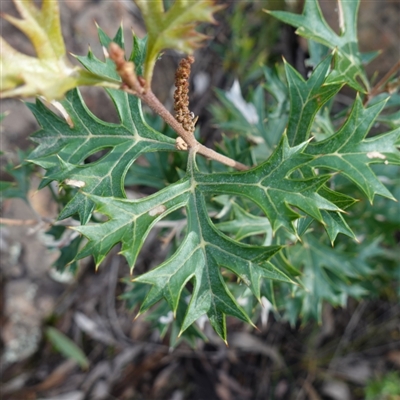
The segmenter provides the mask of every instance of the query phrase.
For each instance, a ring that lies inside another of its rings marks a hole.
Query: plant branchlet
[[[185,121],[188,117],[192,121],[192,125],[188,125],[190,128],[193,124],[193,130],[185,129],[182,123],[177,120],[160,102],[151,90],[151,88],[145,89],[148,86],[146,81],[141,77],[136,75],[135,71],[135,67],[133,63],[125,60],[124,50],[119,47],[116,43],[110,43],[109,52],[110,59],[114,61],[117,71],[123,82],[121,89],[136,96],[145,103],[169,125],[175,130],[182,140],[176,146],[181,150],[194,149],[196,153],[217,161],[239,170],[248,170],[247,166],[230,158],[218,153],[211,149],[199,143],[195,138],[193,134],[196,120],[192,116],[188,108],[188,93],[186,93],[187,101],[186,107],[187,111],[184,115],[182,109],[182,116]],[[189,74],[190,72],[190,64],[195,60],[193,58],[189,65]],[[184,98],[183,91],[182,98]]]
[[[135,70],[135,66],[133,62],[129,62],[125,60],[125,54],[123,50],[115,43],[111,43],[109,47],[109,56],[115,62],[117,72],[126,86],[135,91],[138,91],[138,87],[140,93],[143,93],[142,85],[138,79]]]

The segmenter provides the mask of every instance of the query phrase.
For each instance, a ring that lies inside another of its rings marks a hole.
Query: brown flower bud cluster
[[[181,60],[178,67],[175,77],[175,83],[176,89],[174,95],[174,103],[175,117],[177,121],[181,124],[186,131],[194,133],[195,127],[195,121],[192,114],[189,109],[189,78],[191,69],[191,65],[194,61],[194,56],[189,56],[186,58]]]

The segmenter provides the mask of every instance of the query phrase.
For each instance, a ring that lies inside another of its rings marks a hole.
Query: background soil
[[[383,300],[358,303],[350,302],[344,311],[325,306],[322,325],[309,324],[292,328],[270,316],[268,324],[256,331],[234,320],[228,320],[229,348],[206,325],[205,330],[211,341],[198,344],[195,351],[183,343],[175,350],[169,349],[168,340],[151,331],[144,316],[134,320],[135,313],[127,311],[123,302],[117,297],[127,289],[120,279],[128,275],[128,268],[124,260],[114,250],[96,273],[91,260],[84,260],[76,277],[58,274],[50,267],[59,254],[48,250],[44,233],[46,226],[34,224],[30,226],[2,225],[0,239],[0,261],[1,383],[0,396],[1,400],[56,399],[60,400],[107,399],[208,399],[329,399],[346,400],[363,398],[363,387],[368,380],[387,371],[400,369],[400,306]],[[63,0],[61,4],[62,24],[68,50],[75,54],[86,54],[88,43],[96,55],[101,56],[94,20],[111,36],[123,21],[127,48],[131,45],[131,26],[140,37],[144,34],[139,12],[131,1],[85,1]],[[369,66],[368,74],[384,74],[400,57],[400,3],[396,1],[361,1],[359,31],[362,51],[384,49],[384,54]],[[200,118],[204,138],[209,144],[218,139],[220,133],[213,126],[205,106],[215,100],[212,87],[229,88],[235,76],[234,68],[227,72],[218,54],[207,47],[199,54],[193,72],[206,74],[207,90],[193,95],[193,110]],[[2,162],[15,159],[16,148],[26,149],[31,145],[28,136],[39,127],[24,104],[17,100],[2,100],[0,112],[11,111],[3,125],[1,137]],[[36,191],[40,178],[34,178],[29,196],[30,204],[18,199],[4,200],[0,216],[17,220],[36,220],[37,214],[53,220],[58,213],[48,190]],[[90,362],[89,369],[83,370],[54,350],[44,336],[44,328],[51,323],[71,338],[83,349]],[[270,57],[277,57],[283,53],[288,61],[301,67],[304,57],[303,43],[295,38],[291,29],[281,28],[277,41],[270,45]],[[163,57],[155,75],[154,89],[165,104],[171,105],[173,78],[179,55],[168,53]],[[101,90],[83,89],[86,103],[97,116],[108,121],[116,121],[109,101]],[[163,257],[158,239],[155,234],[152,240],[147,241],[137,268],[147,267]],[[29,54],[33,52],[22,35],[2,20],[2,34],[11,45]],[[230,31],[223,14],[214,36],[223,44],[229,43]],[[325,14],[332,25],[336,23],[333,2],[321,2]],[[14,14],[12,2],[1,2],[1,11]],[[223,13],[230,13],[230,5]]]

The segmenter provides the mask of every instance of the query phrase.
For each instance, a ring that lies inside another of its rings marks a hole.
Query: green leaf
[[[121,122],[120,124],[109,124],[98,119],[87,109],[78,91],[71,91],[62,103],[70,118],[69,124],[55,115],[40,102],[35,105],[29,105],[43,128],[32,137],[39,145],[30,156],[33,161],[48,170],[41,187],[56,179],[63,185],[75,185],[80,187],[87,193],[77,192],[61,213],[59,219],[78,213],[82,224],[89,220],[94,204],[87,194],[106,196],[124,197],[124,180],[126,172],[139,155],[158,150],[175,150],[174,141],[150,128],[144,121],[140,102],[137,98],[112,89],[109,93],[117,109]],[[116,78],[115,65],[108,58],[103,62],[96,58],[90,51],[87,57],[77,57],[88,68],[103,76]],[[83,163],[89,155],[103,151],[101,159],[93,163]],[[100,40],[103,46],[107,47],[111,41],[100,28],[98,28]],[[123,48],[122,30],[120,28],[113,40]],[[68,251],[65,255],[69,262],[71,255]],[[62,254],[61,261],[66,261]],[[136,57],[133,51],[132,57]]]
[[[375,197],[373,205],[365,201],[358,202],[355,207],[352,207],[348,220],[350,225],[354,231],[359,232],[359,236],[362,238],[368,237],[374,239],[379,236],[383,236],[383,242],[389,255],[389,248],[396,248],[397,244],[396,239],[396,232],[400,224],[400,166],[390,166],[383,164],[378,165],[372,165],[372,169],[377,176],[385,176],[384,181],[385,185],[395,197],[396,201],[381,196]],[[358,189],[355,188],[353,183],[343,179],[338,189],[349,192],[350,191],[354,192]]]
[[[305,60],[305,65],[314,68],[324,59],[326,58],[329,53],[329,48],[326,46],[313,40],[307,40],[308,50],[309,54],[309,58]]]
[[[235,173],[216,173],[209,175],[197,175],[196,179],[201,190],[205,192],[216,194],[231,194],[246,197],[258,205],[268,218],[274,232],[281,226],[293,232],[297,232],[293,222],[301,216],[293,207],[297,208],[318,221],[323,222],[320,209],[340,212],[341,209],[317,193],[330,176],[326,175],[316,176],[305,179],[291,179],[290,176],[293,171],[306,164],[311,160],[310,156],[302,153],[307,143],[291,148],[288,144],[287,137],[283,136],[282,140],[270,158],[258,166],[248,171]]]
[[[231,233],[234,239],[239,241],[247,237],[262,234],[266,235],[267,239],[272,237],[272,230],[268,219],[264,217],[256,216],[248,212],[234,202],[233,201],[232,206],[234,214],[234,219],[216,224],[217,228],[224,232]]]
[[[335,129],[330,115],[331,111],[330,106],[333,102],[329,102],[327,106],[326,104],[315,116],[314,122],[312,128],[311,135],[314,136],[317,141],[320,141],[327,138],[327,137],[331,136],[335,133]]]
[[[87,237],[91,241],[79,252],[78,259],[92,254],[95,259],[97,268],[113,246],[122,241],[121,253],[125,256],[132,271],[135,264],[137,256],[143,244],[153,225],[158,221],[172,212],[182,207],[187,203],[190,186],[190,181],[185,179],[158,192],[143,199],[133,201],[108,197],[95,196],[86,194],[85,197],[89,197],[96,205],[96,211],[109,217],[109,220],[100,225],[96,224],[73,228]]]
[[[380,50],[376,51],[374,51],[363,53],[360,54],[361,58],[361,62],[365,65],[369,64],[371,62],[383,52]]]
[[[1,75],[1,97],[7,97],[22,96],[26,97],[35,96],[44,96],[48,101],[62,98],[67,91],[81,85],[100,85],[118,88],[119,84],[115,80],[102,78],[94,74],[73,65],[68,61],[60,26],[58,2],[51,0],[43,0],[40,11],[32,0],[14,0],[14,4],[23,18],[18,19],[7,14],[1,16],[18,28],[28,37],[35,49],[37,57],[28,56],[17,51],[0,38],[0,43],[2,50],[0,61]]]
[[[146,0],[135,0],[142,13],[145,23],[148,35],[147,51],[144,72],[144,77],[148,86],[150,86],[154,66],[161,52],[166,49],[173,49],[188,54],[192,54],[194,50],[200,46],[202,41],[208,37],[194,30],[200,22],[214,22],[213,13],[221,9],[221,6],[215,6],[213,0],[199,0],[195,1],[185,0],[176,0],[169,10],[165,11],[164,5],[162,0],[154,0],[150,2]]]
[[[7,112],[0,113],[0,123],[6,118],[9,113],[10,112],[5,111]],[[0,155],[1,155],[4,153],[0,151]]]
[[[1,197],[3,199],[5,197],[4,194],[5,191],[13,186],[12,182],[4,181],[0,181],[0,187]],[[13,197],[15,196],[10,196]]]
[[[399,372],[393,371],[391,372],[386,372],[383,376],[375,377],[372,379],[370,378],[365,389],[365,399],[368,400],[386,399],[389,400],[397,400],[400,395],[400,376]]]
[[[286,127],[287,127],[289,110],[289,103],[288,88],[284,78],[284,70],[276,66],[273,68],[264,67],[263,70],[265,78],[265,82],[264,87],[274,99],[276,103],[268,107],[268,112],[266,118],[263,138],[271,150],[278,144]]]
[[[97,58],[89,47],[89,53],[85,56],[75,56],[78,61],[89,71],[103,77],[107,79],[112,79],[117,81],[121,81],[120,77],[116,71],[116,67],[114,62],[109,57],[107,51],[104,52],[105,58],[104,62]],[[121,48],[124,49],[124,43],[123,30],[121,25],[118,30],[113,39],[107,36],[105,32],[97,25],[97,30],[100,43],[103,49],[108,49],[111,43],[114,42]],[[134,50],[133,48],[131,58],[136,54],[136,48],[134,44]],[[137,43],[138,39],[134,36],[134,43]]]
[[[151,229],[158,221],[177,209],[185,207],[188,221],[187,232],[177,251],[159,267],[134,279],[138,282],[153,285],[142,306],[140,312],[144,312],[161,299],[165,298],[175,315],[183,289],[190,280],[194,284],[190,302],[181,326],[183,332],[203,314],[207,314],[213,327],[222,338],[226,341],[225,315],[229,314],[250,323],[249,317],[240,307],[228,289],[220,270],[222,266],[237,275],[252,291],[256,297],[260,298],[260,284],[262,278],[275,279],[291,282],[290,278],[274,267],[268,261],[282,246],[253,246],[242,244],[229,238],[216,229],[209,218],[206,205],[197,178],[202,175],[193,167],[189,167],[186,177],[180,181],[144,199],[136,200],[126,200],[89,195],[96,204],[96,211],[108,216],[109,220],[101,224],[83,226],[74,228],[90,240],[79,254],[78,259],[93,253],[97,266],[116,243],[122,242],[121,254],[125,256],[132,269],[139,251]]]
[[[257,144],[253,152],[257,160],[264,161],[266,157],[270,155],[280,140],[287,125],[289,107],[288,94],[283,69],[263,67],[263,71],[265,76],[265,84],[257,86],[248,104],[243,98],[237,80],[230,90],[226,92],[216,89],[216,94],[222,105],[213,104],[209,107],[213,115],[213,119],[221,130],[237,133],[246,138],[250,141]],[[272,97],[269,104],[265,104],[265,89]],[[240,155],[236,155],[235,159]]]
[[[175,150],[174,141],[150,128],[143,119],[140,101],[135,97],[123,92],[111,90],[109,93],[117,109],[121,122],[117,124],[107,123],[98,119],[87,108],[83,101],[79,92],[75,90],[68,93],[65,99],[62,103],[73,123],[73,128],[49,110],[39,101],[28,105],[43,129],[32,135],[33,140],[39,144],[29,157],[31,161],[45,168],[47,173],[41,187],[53,180],[82,187],[85,192],[105,196],[125,197],[124,188],[124,178],[128,169],[140,154],[160,150]],[[93,207],[93,202],[79,191],[66,206],[58,218],[63,219],[78,212],[81,223],[86,223],[90,217]],[[104,150],[108,151],[98,161],[87,164],[82,164],[90,155]]]
[[[141,39],[134,35],[133,36],[133,46],[132,55],[131,53],[130,61],[134,62],[136,70],[136,74],[140,76],[143,75],[144,71],[144,65],[146,57],[147,49],[147,39],[148,39],[147,35],[143,38]]]
[[[276,107],[276,112],[270,112],[267,120],[265,109],[265,90],[261,85],[256,88],[249,104],[243,99],[238,79],[236,80],[231,89],[226,92],[216,89],[216,95],[224,107],[214,105],[210,107],[216,121],[220,129],[237,133],[244,135],[251,141],[259,144],[262,138],[268,146],[268,150],[267,155],[264,151],[262,160],[264,160],[265,156],[270,154],[278,142],[286,126],[286,116],[282,115],[280,104]],[[269,79],[269,70],[266,70],[267,82]],[[271,72],[271,80],[275,77],[273,72]],[[276,95],[271,89],[271,94]],[[275,84],[270,86],[275,88]]]
[[[354,239],[356,238],[354,233],[345,220],[342,215],[343,214],[327,211],[322,211],[322,215],[325,226],[325,228],[331,242],[332,246],[338,234],[340,233],[350,237]]]
[[[363,67],[363,60],[358,49],[357,30],[357,16],[360,0],[355,0],[347,1],[339,0],[338,8],[341,12],[342,23],[340,35],[336,34],[329,26],[324,18],[318,2],[318,0],[306,0],[302,14],[295,14],[283,11],[266,11],[280,20],[297,28],[296,33],[303,37],[316,41],[332,49],[336,49],[335,56],[335,70],[330,76],[329,83],[336,84],[342,84],[345,82],[356,90],[364,93],[369,90],[369,83]],[[361,79],[362,85],[360,84],[359,79]]]
[[[135,281],[153,285],[141,308],[141,313],[147,310],[164,296],[175,313],[183,287],[190,281],[195,281],[190,302],[181,329],[185,330],[203,314],[207,314],[211,324],[220,337],[226,341],[225,313],[247,322],[251,323],[250,319],[237,303],[228,289],[220,271],[220,267],[226,268],[241,278],[246,285],[250,287],[254,295],[259,298],[261,278],[278,279],[290,281],[286,276],[274,268],[267,260],[280,249],[280,246],[263,247],[244,245],[234,241],[218,232],[211,222],[208,216],[206,206],[201,194],[197,193],[190,195],[187,207],[188,217],[188,223],[187,234],[174,256],[155,269],[135,279]]]
[[[89,361],[86,356],[80,348],[70,339],[57,329],[50,327],[46,327],[45,332],[47,338],[52,344],[60,353],[66,357],[75,361],[79,364],[82,369],[87,369],[89,366]]]
[[[57,260],[53,263],[53,267],[55,267],[57,271],[62,272],[66,271],[67,269],[73,273],[77,271],[78,267],[77,263],[75,259],[76,255],[78,252],[82,241],[82,237],[78,236],[71,241],[68,245],[66,245],[60,249],[60,255]]]
[[[394,129],[400,126],[400,110],[393,113],[386,115],[380,115],[377,120],[380,122],[386,123],[390,128]]]
[[[304,322],[311,318],[320,321],[323,301],[326,300],[331,304],[345,306],[346,302],[348,296],[359,297],[368,293],[357,281],[366,275],[365,269],[371,270],[364,259],[353,254],[334,249],[324,244],[322,240],[318,240],[314,235],[307,235],[303,237],[303,242],[291,248],[288,252],[288,259],[294,266],[302,270],[302,274],[300,278],[301,285],[294,288],[294,301],[300,301],[301,307],[299,310]]]
[[[176,318],[173,317],[173,313],[168,304],[164,301],[160,302],[157,306],[153,308],[151,313],[146,316],[145,320],[150,322],[153,329],[157,329],[162,339],[170,330],[170,335],[169,346],[174,349],[182,340],[186,340],[193,349],[196,344],[196,339],[200,339],[207,342],[207,338],[195,324],[192,325],[178,337],[183,320],[185,316],[185,312],[187,307],[186,299],[190,296],[190,292],[186,289],[184,289],[180,298],[176,314]],[[149,289],[148,285],[135,282],[131,282],[127,280],[129,290],[119,297],[126,301],[128,309],[133,310],[137,306],[144,301]]]
[[[338,234],[341,233],[355,239],[355,235],[343,217],[342,213],[330,211],[322,210],[321,213],[324,222],[324,226],[331,242],[332,246]],[[334,191],[325,186],[324,186],[319,190],[319,194],[339,207],[344,210],[354,204],[356,200],[339,192]],[[307,217],[300,221],[298,230],[301,237],[303,235],[312,223],[312,217]]]
[[[150,153],[150,157],[146,156],[146,160],[150,158],[151,163],[147,166],[133,164],[128,172],[125,182],[125,186],[137,185],[141,185],[151,187],[159,190],[165,187],[167,182],[166,183],[165,177],[162,170],[157,163],[159,154],[155,153]]]
[[[25,161],[29,152],[18,150],[18,158],[20,163],[17,165],[13,165],[12,163],[8,163],[4,169],[4,173],[5,172],[12,176],[15,182],[10,182],[0,181],[0,195],[2,199],[9,198],[19,198],[27,202],[28,202],[27,194],[30,188],[31,178],[34,169],[34,165]]]
[[[153,310],[146,318],[147,321],[151,321],[159,329],[161,337],[164,337],[170,329],[170,337],[169,344],[171,348],[176,348],[179,343],[183,340],[186,340],[193,349],[196,345],[196,339],[200,339],[203,341],[208,341],[207,337],[203,334],[197,325],[193,324],[184,331],[182,333],[181,328],[187,307],[187,299],[190,298],[190,292],[186,289],[184,289],[180,298],[175,318],[169,306],[165,301],[161,302],[160,306],[156,308],[155,313]],[[134,284],[139,284],[135,282]]]
[[[254,108],[253,104],[246,103],[242,96],[240,92],[237,95],[235,92],[235,97],[239,97],[240,101],[243,105],[240,110],[237,106],[237,102],[234,102],[232,98],[234,96],[228,97],[229,93],[218,89],[216,89],[216,93],[219,100],[223,106],[223,111],[229,121],[217,121],[220,128],[227,131],[231,131],[247,135],[248,136],[255,135],[259,136],[257,128],[255,124],[250,120],[246,114],[246,107],[250,106]],[[216,117],[220,111],[214,105],[213,110]],[[239,85],[238,81],[236,85]]]
[[[35,105],[28,104],[42,128],[31,137],[39,145],[30,156],[31,161],[47,169],[47,174],[41,184],[41,188],[54,180],[66,185],[74,185],[91,194],[105,196],[125,197],[124,186],[125,175],[132,164],[141,154],[163,150],[175,151],[174,140],[150,128],[144,119],[140,99],[121,91],[109,89],[108,93],[114,103],[120,120],[119,124],[108,123],[100,120],[88,110],[78,90],[72,90],[61,103],[70,118],[69,123],[59,118],[39,101]],[[82,224],[89,220],[94,204],[90,198],[78,191],[59,215],[59,220],[77,213]],[[76,57],[86,68],[100,76],[112,79],[119,79],[115,69],[115,65],[107,56],[104,62],[98,59],[90,51],[86,57]],[[99,40],[105,49],[114,40],[122,49],[124,46],[121,26],[112,40],[98,27]],[[89,156],[100,152],[102,158],[92,163],[83,163]],[[144,43],[136,40],[131,58],[140,57],[142,53],[136,56],[134,51]]]
[[[308,165],[317,168],[327,168],[339,172],[355,183],[366,195],[371,202],[376,194],[393,199],[392,195],[378,179],[369,166],[370,163],[400,164],[400,154],[396,145],[400,137],[400,127],[386,134],[382,134],[369,138],[365,138],[377,117],[385,105],[385,101],[367,108],[363,107],[361,99],[357,96],[349,117],[341,128],[332,136],[325,140],[315,143],[310,143],[305,152],[314,155],[315,159]]]
[[[316,114],[323,106],[330,99],[340,90],[342,84],[326,84],[332,57],[328,56],[317,66],[307,81],[292,67],[286,62],[285,67],[288,84],[290,101],[290,105],[289,121],[287,129],[287,137],[291,146],[297,145],[307,140]]]
[[[223,133],[221,143],[215,146],[216,150],[225,155],[237,161],[241,162],[246,165],[255,165],[256,163],[253,153],[253,147],[249,140],[242,136],[233,136],[229,137]],[[221,165],[222,164],[214,162],[210,165],[212,166],[210,171],[219,172],[226,171],[226,168]]]

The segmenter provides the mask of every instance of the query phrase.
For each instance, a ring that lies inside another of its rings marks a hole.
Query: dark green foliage
[[[205,314],[220,338],[227,341],[226,316],[230,315],[252,324],[253,305],[264,297],[273,304],[276,315],[282,315],[294,324],[299,317],[320,319],[323,301],[343,307],[348,299],[377,295],[398,278],[398,259],[385,247],[394,246],[394,231],[398,225],[399,180],[396,165],[400,165],[398,116],[399,94],[386,94],[364,106],[364,94],[371,88],[362,65],[366,58],[359,53],[356,32],[356,15],[359,1],[342,2],[345,31],[339,36],[331,30],[321,14],[317,0],[306,0],[303,15],[275,11],[270,14],[297,27],[297,33],[320,44],[311,46],[311,63],[315,68],[306,81],[286,62],[284,67],[262,68],[265,80],[251,90],[249,103],[243,107],[229,94],[218,91],[218,97],[223,106],[212,106],[214,118],[226,132],[218,150],[253,167],[243,172],[234,172],[221,164],[204,160],[193,153],[178,153],[170,136],[156,120],[150,125],[146,122],[139,98],[115,89],[107,90],[118,112],[120,124],[112,124],[99,120],[86,107],[77,89],[69,92],[62,103],[71,119],[69,123],[59,118],[39,101],[29,106],[42,128],[32,138],[38,144],[28,159],[47,170],[41,187],[55,180],[63,187],[76,186],[58,219],[74,216],[82,224],[74,229],[83,235],[68,244],[56,265],[59,269],[91,254],[97,267],[117,243],[132,272],[148,233],[162,220],[187,220],[183,231],[174,237],[175,248],[159,266],[134,278],[132,289],[123,296],[131,309],[140,303],[140,314],[157,306],[151,318],[163,336],[170,325],[173,345],[182,333],[192,343],[203,336],[194,323]],[[108,78],[119,79],[114,63],[107,58],[103,62],[90,53],[78,59],[87,70]],[[338,116],[332,112],[335,96],[345,84],[357,90],[353,106]],[[137,73],[142,72],[146,51],[146,41],[135,38],[130,60],[134,61]],[[125,187],[136,185],[151,187],[153,194],[139,199],[126,199]],[[378,121],[387,124],[389,131],[370,136],[371,127]],[[99,28],[100,42],[106,49],[112,40]],[[88,156],[102,151],[99,161],[84,163]],[[123,47],[121,28],[113,40]],[[238,296],[251,298],[243,308],[238,301]],[[381,235],[376,222],[382,222],[387,229]],[[74,257],[83,236],[87,242]]]

